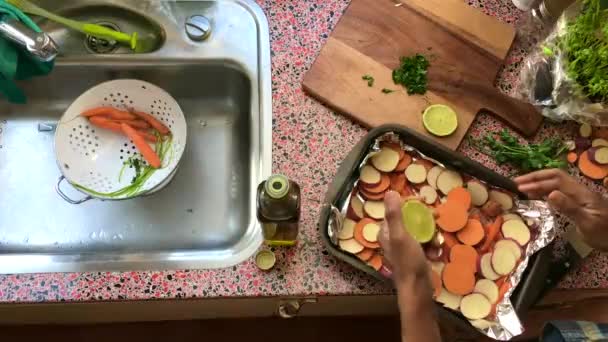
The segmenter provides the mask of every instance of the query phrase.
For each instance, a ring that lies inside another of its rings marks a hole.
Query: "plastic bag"
[[[580,85],[568,75],[567,70],[568,61],[566,52],[561,49],[557,41],[567,33],[568,23],[581,13],[582,7],[580,0],[569,7],[560,17],[546,38],[540,42],[533,52],[524,59],[518,86],[516,90],[519,96],[541,109],[543,115],[556,121],[573,120],[582,123],[588,123],[594,126],[608,126],[608,102],[593,102],[588,96],[584,94]]]

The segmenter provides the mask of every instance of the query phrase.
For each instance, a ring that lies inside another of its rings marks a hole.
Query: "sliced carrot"
[[[575,152],[569,152],[567,155],[567,161],[572,164],[573,164],[577,161],[578,157],[577,153]]]
[[[126,124],[122,123],[121,128],[125,135],[131,140],[147,162],[151,166],[154,168],[160,168],[162,163],[160,159],[156,153],[145,140],[143,136],[138,133],[135,129],[130,126]]]
[[[374,201],[381,200],[383,199],[385,194],[384,192],[375,194],[376,193],[371,193],[366,190],[362,187],[359,188],[359,193],[367,200],[372,200]]]
[[[378,242],[370,242],[365,239],[363,235],[363,228],[368,224],[374,224],[372,223],[378,224],[375,220],[368,218],[363,218],[355,225],[354,232],[354,239],[362,245],[367,248],[374,249],[378,249],[380,246]]]
[[[407,183],[406,177],[404,173],[402,172],[395,172],[397,173],[392,173],[389,175],[390,181],[390,188],[391,190],[399,192],[403,190]]]
[[[87,117],[100,116],[104,116],[111,119],[118,120],[135,120],[136,116],[128,112],[119,110],[113,107],[105,106],[103,107],[99,107],[93,108],[81,113],[81,116]]]
[[[432,162],[428,160],[420,158],[421,159],[417,159],[414,163],[424,166],[427,172],[436,165]]]
[[[470,208],[471,204],[471,196],[469,192],[465,188],[461,187],[456,187],[449,192],[447,196],[447,200],[448,202],[452,202],[460,204],[465,207],[466,211]]]
[[[400,160],[397,166],[394,171],[397,172],[404,172],[407,167],[412,163],[412,158],[410,154],[404,153],[404,155]]]
[[[469,219],[466,226],[461,230],[457,233],[457,238],[463,243],[467,245],[473,246],[481,242],[485,235],[485,231],[480,221],[473,219]]]
[[[432,270],[431,271],[431,282],[434,290],[433,297],[436,298],[440,295],[443,285],[441,277],[438,273]]]
[[[588,154],[589,150],[582,152],[578,159],[578,167],[583,174],[591,179],[600,180],[608,176],[608,165],[600,165],[592,162],[589,158]]]
[[[374,254],[375,253],[373,249],[365,248],[364,250],[356,254],[356,255],[360,260],[364,261],[368,261]]]
[[[160,121],[151,115],[147,113],[131,109],[130,112],[131,113],[144,120],[150,124],[156,130],[163,135],[167,135],[170,134],[170,130]]]
[[[479,255],[473,247],[466,245],[459,244],[451,248],[450,253],[450,262],[462,265],[462,268],[468,269],[474,273],[478,272],[477,271]]]
[[[373,268],[377,271],[379,271],[382,266],[382,257],[381,255],[376,253],[367,261],[367,264]]]
[[[470,293],[474,290],[475,282],[475,277],[474,273],[466,270],[466,268],[463,269],[462,265],[457,263],[449,263],[444,266],[442,273],[442,278],[444,286],[447,290],[455,294],[460,295],[466,295]]]
[[[387,190],[389,187],[391,183],[390,178],[387,174],[383,174],[382,173],[381,178],[379,183],[374,185],[361,184],[361,187],[367,191],[367,192],[377,194],[377,193],[381,193]]]
[[[487,227],[486,232],[486,238],[483,244],[480,248],[480,253],[485,253],[489,251],[492,245],[498,236],[501,227],[503,222],[503,216],[497,216],[493,222]]]
[[[467,222],[468,218],[468,213],[466,209],[461,205],[455,202],[449,201],[438,206],[436,210],[439,217],[437,218],[436,222],[439,227],[443,230],[447,232],[456,232],[464,228]]]

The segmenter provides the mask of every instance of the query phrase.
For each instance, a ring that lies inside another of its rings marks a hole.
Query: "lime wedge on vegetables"
[[[453,133],[458,126],[458,118],[456,113],[448,106],[440,104],[435,104],[426,108],[423,114],[423,124],[426,130],[432,134],[438,136],[447,136]]]
[[[415,240],[421,243],[427,243],[432,239],[435,233],[435,220],[432,211],[423,203],[417,200],[409,200],[401,207],[402,218],[405,228]]]

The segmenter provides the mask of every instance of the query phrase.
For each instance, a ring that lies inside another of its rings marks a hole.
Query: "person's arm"
[[[430,268],[420,244],[414,240],[404,228],[401,213],[401,197],[397,192],[389,191],[385,196],[386,218],[380,238],[384,253],[392,268],[393,278],[397,292],[401,323],[401,333],[403,341],[414,342],[420,341],[437,342],[441,341],[434,304],[432,298],[432,286],[430,280]]]
[[[534,172],[514,179],[519,190],[532,198],[546,198],[551,207],[572,220],[586,243],[596,249],[603,251],[608,251],[608,200],[599,194],[592,191],[561,170],[553,169]]]

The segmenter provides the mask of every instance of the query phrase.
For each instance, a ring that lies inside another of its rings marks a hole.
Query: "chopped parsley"
[[[418,94],[425,94],[427,90],[427,70],[430,64],[426,57],[420,54],[416,54],[408,57],[405,56],[400,58],[400,67],[392,71],[392,77],[395,84],[401,84],[406,88],[409,95]]]
[[[363,80],[367,81],[368,87],[372,87],[374,83],[374,77],[370,76],[372,75],[363,75],[362,78]]]
[[[389,94],[396,91],[391,89],[385,88],[384,88],[380,91],[383,91],[381,92],[385,94]]]

